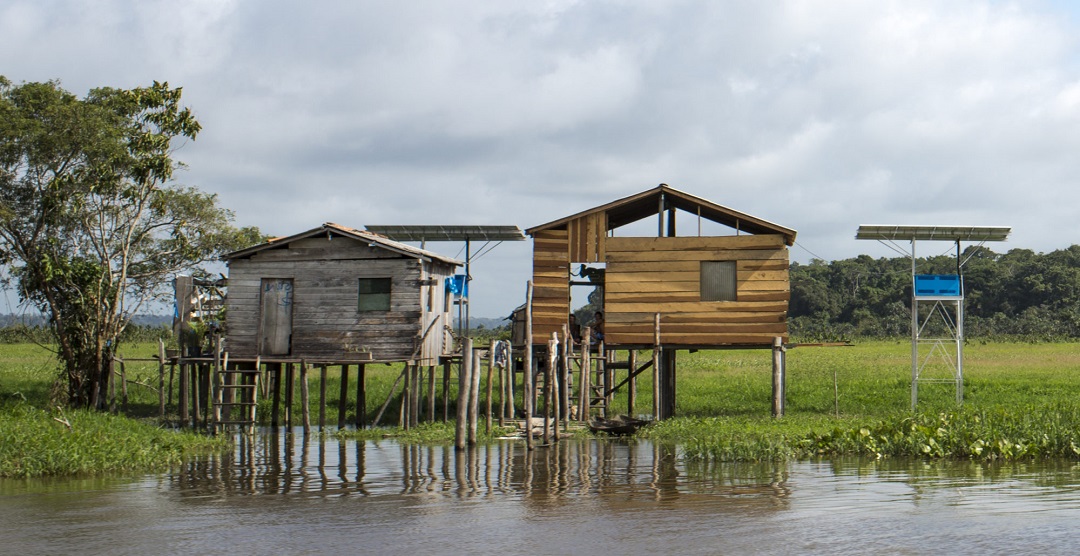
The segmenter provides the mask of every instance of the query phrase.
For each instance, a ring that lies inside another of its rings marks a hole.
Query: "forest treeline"
[[[1026,249],[1014,249],[1000,254],[985,248],[968,247],[960,256],[965,294],[964,331],[967,339],[1016,339],[1028,341],[1054,341],[1080,338],[1080,246],[1074,245],[1068,248],[1040,254]],[[911,259],[903,257],[877,259],[863,255],[854,258],[829,262],[815,260],[808,264],[792,263],[790,269],[791,291],[789,321],[791,337],[804,341],[835,341],[861,337],[910,337]],[[957,274],[957,256],[944,255],[917,259],[917,274]]]

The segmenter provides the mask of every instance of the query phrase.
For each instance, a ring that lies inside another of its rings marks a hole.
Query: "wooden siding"
[[[567,222],[569,253],[569,261],[575,263],[589,263],[604,262],[607,233],[607,213],[602,213],[589,214]]]
[[[546,343],[552,332],[561,332],[563,324],[567,322],[570,308],[569,267],[569,246],[567,230],[546,230],[537,233],[534,237],[533,278],[533,343]]]
[[[334,239],[312,238],[298,240],[287,246],[258,252],[249,258],[230,260],[227,302],[227,350],[237,356],[254,356],[258,348],[260,309],[260,285],[263,279],[292,279],[293,285],[291,357],[330,360],[348,357],[349,352],[368,349],[375,360],[402,360],[413,357],[422,329],[422,319],[443,319],[432,333],[439,341],[431,341],[420,357],[429,359],[428,364],[434,364],[433,358],[443,350],[441,332],[447,315],[444,310],[442,278],[449,274],[449,265],[440,264],[430,272],[424,271],[428,263],[356,241],[339,237]],[[391,311],[358,312],[358,278],[391,277]],[[432,279],[438,280],[431,314],[427,315],[424,289]]]
[[[661,313],[661,340],[666,345],[767,345],[777,336],[787,339],[786,317],[790,293],[787,249],[782,235],[748,235],[723,237],[606,238],[605,330],[608,341],[614,344],[652,344],[654,313]],[[736,261],[737,300],[701,302],[700,276],[702,261]]]

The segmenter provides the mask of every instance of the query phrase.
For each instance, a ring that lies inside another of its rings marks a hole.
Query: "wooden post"
[[[493,377],[495,365],[495,356],[496,340],[491,339],[489,347],[487,378],[486,413],[486,424],[485,426],[486,434],[490,435],[492,430],[492,423],[493,415],[492,411],[493,383]]]
[[[410,405],[411,409],[411,426],[414,427],[419,424],[420,411],[423,389],[422,370],[418,362],[413,362],[413,398]]]
[[[568,431],[568,424],[570,409],[570,392],[572,388],[570,361],[570,357],[573,346],[573,340],[569,333],[569,328],[567,324],[563,324],[563,330],[561,356],[561,371],[559,374],[559,383],[561,396],[559,402],[559,413],[562,419],[564,431]]]
[[[360,362],[357,367],[356,420],[355,426],[359,429],[365,429],[367,424],[366,413],[366,364]]]
[[[406,361],[404,369],[405,380],[402,394],[399,426],[401,426],[406,431],[410,430],[412,395],[412,386],[413,376],[412,363]]]
[[[436,407],[435,403],[436,397],[436,373],[434,365],[428,365],[428,380],[427,419],[429,423],[434,423]]]
[[[772,352],[772,362],[773,366],[772,381],[772,411],[773,417],[778,418],[783,417],[785,408],[784,389],[785,383],[783,354],[784,348],[782,344],[782,338],[776,336],[773,341]]]
[[[662,399],[661,408],[661,418],[666,419],[674,417],[676,404],[676,392],[677,354],[677,350],[673,348],[662,348],[662,373],[661,395]]]
[[[542,437],[545,443],[550,442],[551,430],[551,416],[552,380],[553,374],[552,363],[556,357],[555,354],[557,347],[556,333],[552,332],[552,338],[547,343],[547,363],[543,373],[544,379],[543,420],[543,430]]]
[[[474,350],[471,357],[473,362],[470,374],[469,417],[468,445],[472,446],[476,445],[477,441],[479,408],[479,398],[480,378],[482,373],[480,352]]]
[[[589,420],[591,401],[591,327],[586,327],[583,332],[582,339],[580,391],[579,394],[579,409],[578,416],[580,421],[585,422]]]
[[[116,414],[117,410],[116,401],[116,396],[114,375],[115,371],[115,357],[113,357],[108,360],[106,381],[107,387],[107,394],[110,413]]]
[[[627,389],[627,395],[628,415],[634,417],[635,413],[636,391],[637,349],[630,349],[628,352],[628,365],[629,371]]]
[[[472,342],[471,338],[465,337],[463,346],[459,371],[458,392],[456,412],[457,418],[455,434],[455,447],[459,450],[464,450],[466,443],[469,393],[471,389],[472,358],[471,354]]]
[[[281,363],[268,364],[268,372],[273,373],[272,401],[271,427],[276,428],[280,425],[279,416],[280,402],[281,397],[282,367]]]
[[[180,422],[182,423],[182,426],[187,426],[189,422],[189,410],[188,379],[188,372],[184,363],[179,363],[178,405]],[[182,361],[181,357],[178,361]]]
[[[294,390],[295,386],[295,366],[292,362],[285,364],[285,423],[286,427],[292,427],[293,421]]]
[[[202,414],[201,413],[201,404],[202,386],[200,378],[200,372],[201,364],[191,364],[191,378],[190,378],[192,394],[192,406],[194,425],[197,429],[200,426]]]
[[[306,361],[301,360],[300,365],[299,375],[301,395],[302,413],[302,422],[303,430],[306,434],[310,428],[310,417],[309,394],[309,390],[307,378],[307,368]]]
[[[326,418],[326,394],[327,372],[327,365],[319,365],[320,375],[320,391],[319,414],[319,430],[321,431],[325,428]]]
[[[526,312],[524,358],[523,381],[523,402],[525,410],[525,434],[527,451],[535,449],[532,437],[533,393],[532,382],[533,378],[532,359],[533,331],[532,316],[533,283],[530,279],[527,283],[526,302]]]
[[[348,393],[348,383],[349,365],[343,363],[340,367],[339,405],[338,412],[338,426],[339,430],[345,428],[346,424],[346,408]]]
[[[661,351],[662,349],[660,341],[660,314],[656,313],[654,317],[654,337],[653,360],[653,413],[654,419],[658,420],[662,417],[660,411],[661,403],[660,399],[661,393]]]
[[[559,440],[559,422],[560,418],[559,407],[561,399],[559,373],[558,367],[559,357],[559,344],[557,333],[553,331],[549,346],[548,385],[549,392],[546,397],[549,401],[545,419],[551,418],[553,428],[551,432],[551,436],[555,441]]]
[[[442,364],[443,370],[443,399],[442,422],[447,422],[449,417],[449,401],[450,393],[451,363],[449,359],[445,359]]]
[[[159,376],[159,387],[158,391],[159,403],[159,418],[164,420],[166,409],[165,386],[165,348],[164,343],[160,338],[158,342]]]

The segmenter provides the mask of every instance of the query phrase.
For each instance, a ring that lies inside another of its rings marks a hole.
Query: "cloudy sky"
[[[217,194],[241,225],[255,225],[274,236],[295,233],[328,221],[359,227],[369,224],[515,224],[526,229],[663,183],[799,231],[793,261],[894,255],[879,244],[852,239],[859,223],[1012,225],[1011,241],[993,249],[1055,250],[1078,242],[1080,202],[1080,13],[1066,1],[648,1],[496,0],[383,2],[5,0],[0,3],[0,73],[15,82],[56,79],[79,96],[96,86],[134,87],[161,80],[180,87],[205,130],[176,154],[189,167],[178,179]],[[523,299],[529,267],[529,243],[504,244],[475,262],[473,315],[502,316]],[[429,244],[436,251],[458,256],[460,245]]]

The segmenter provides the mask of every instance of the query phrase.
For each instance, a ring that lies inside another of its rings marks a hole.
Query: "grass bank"
[[[93,411],[65,411],[50,405],[49,396],[57,368],[55,360],[47,349],[31,344],[0,345],[0,477],[34,477],[54,475],[89,475],[110,472],[126,472],[160,470],[181,462],[186,455],[224,449],[228,440],[163,428],[153,419],[139,419]],[[157,391],[138,385],[140,381],[149,385],[150,370],[133,368],[129,375],[130,415],[152,415],[157,406]],[[151,346],[141,348],[140,352],[152,353]]]
[[[965,349],[965,400],[962,406],[955,404],[953,384],[921,385],[918,412],[910,411],[911,354],[909,341],[858,341],[854,347],[794,349],[788,352],[787,413],[781,420],[770,417],[771,357],[769,350],[680,352],[678,357],[676,418],[643,429],[641,436],[682,445],[687,459],[705,461],[752,461],[844,455],[879,457],[943,457],[976,459],[1077,458],[1080,426],[1080,343],[970,343]],[[11,414],[21,404],[37,410],[21,413],[18,419],[35,419],[57,436],[66,432],[48,405],[48,392],[56,366],[44,349],[28,345],[0,345],[0,413]],[[391,392],[401,366],[367,365],[365,406],[357,408],[355,371],[345,394],[346,422],[353,423],[362,410],[370,423],[389,397],[381,429],[343,432],[356,438],[378,438],[390,435],[405,443],[447,443],[455,437],[453,424],[435,422],[406,432],[397,428],[401,388]],[[132,362],[127,365],[129,398],[125,414],[150,420],[142,425],[157,431],[157,364]],[[638,396],[632,413],[623,392],[615,395],[613,412],[643,414],[651,412],[651,373],[645,372],[638,381]],[[340,370],[327,369],[327,424],[336,425],[340,391]],[[308,372],[313,420],[317,419],[319,371]],[[135,345],[120,350],[128,358],[150,357],[156,349],[153,345]],[[454,419],[457,378],[451,379],[449,414]],[[260,401],[259,414],[264,422],[269,420],[270,400]],[[441,369],[437,381],[437,417],[442,415]],[[191,435],[176,435],[157,442],[167,447],[172,438],[201,439]],[[184,440],[188,449],[209,449],[194,440]],[[294,401],[293,416],[300,416],[300,401]],[[175,420],[175,391],[169,416]]]

